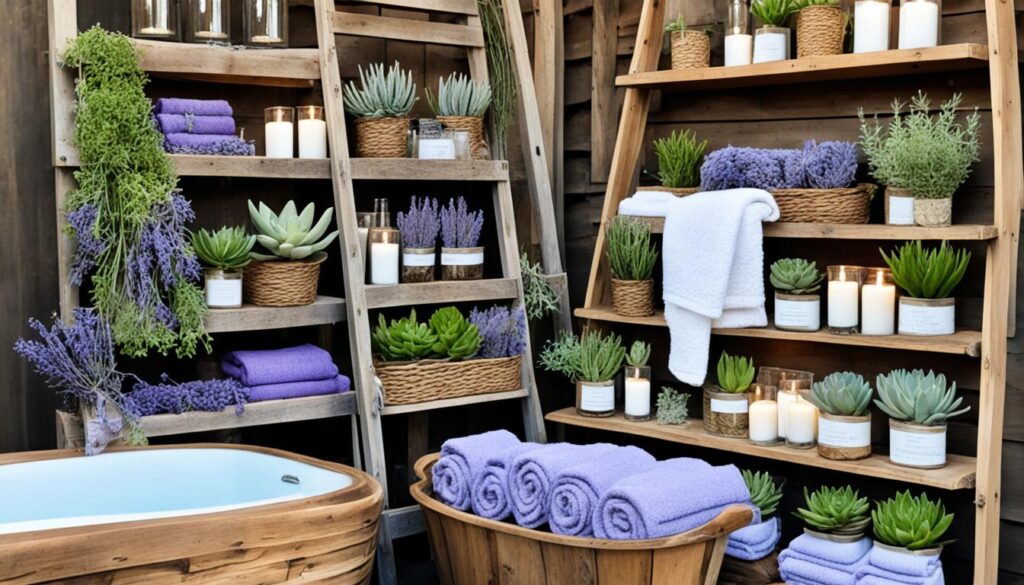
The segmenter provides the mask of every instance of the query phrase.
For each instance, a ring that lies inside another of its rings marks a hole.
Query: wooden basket
[[[838,189],[783,189],[771,191],[780,210],[780,222],[822,223],[843,224],[867,224],[870,218],[870,204],[876,189],[875,185],[862,183],[855,187]]]
[[[701,30],[671,31],[671,65],[673,70],[682,69],[695,69],[706,68],[710,66],[710,40],[708,34]]]
[[[639,191],[649,191],[668,192],[680,197],[691,195],[700,192],[700,187],[690,187],[682,188],[659,186],[643,186],[636,189]]]
[[[797,18],[797,57],[823,56],[842,54],[846,27],[846,18],[841,8],[834,6],[817,5],[805,7],[799,11]]]
[[[438,116],[437,120],[443,124],[447,129],[458,131],[465,131],[469,133],[469,142],[472,159],[477,160],[490,160],[490,154],[484,131],[483,117],[475,116]]]
[[[405,117],[392,117],[370,118],[361,117],[356,119],[356,151],[358,157],[369,158],[406,158],[408,154],[408,139],[409,119]]]
[[[612,305],[616,314],[631,317],[646,317],[654,314],[654,281],[650,279],[641,281],[612,279]]]
[[[311,305],[316,299],[321,264],[328,255],[323,252],[319,252],[309,258],[298,261],[254,261],[244,268],[243,291],[246,302],[259,306],[279,307]]]
[[[588,584],[595,585],[707,584],[716,583],[723,559],[726,541],[730,532],[748,524],[752,514],[747,506],[731,506],[705,525],[677,535],[649,540],[611,540],[557,535],[484,518],[449,507],[434,498],[431,479],[431,468],[438,458],[438,453],[421,457],[414,466],[419,482],[409,488],[412,496],[422,508],[439,576],[443,585],[471,585],[506,583]]]
[[[422,360],[411,362],[375,362],[374,366],[377,377],[381,380],[384,391],[384,404],[389,405],[410,404],[443,399],[516,390],[521,387],[521,374],[522,356],[500,358],[472,359],[461,361],[437,360]]]

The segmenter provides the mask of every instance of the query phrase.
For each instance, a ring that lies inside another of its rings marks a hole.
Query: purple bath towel
[[[232,116],[233,112],[229,103],[224,100],[207,100],[176,98],[159,98],[153,108],[154,114],[191,114],[197,116]]]
[[[867,555],[867,564],[857,571],[857,584],[865,583],[869,585],[877,583],[892,583],[914,585],[940,585],[944,583],[942,565],[938,555],[918,555],[901,553],[875,545]]]
[[[779,562],[780,575],[787,584],[814,585],[856,585],[856,580],[853,574],[845,571],[832,568],[801,559],[788,558]]]
[[[172,144],[165,140],[163,149],[169,154],[204,155],[245,156],[255,156],[255,144],[250,141],[246,141],[236,136],[221,136],[219,140],[203,144],[190,145],[186,144]],[[186,134],[179,134],[175,136],[189,136]],[[209,137],[210,135],[195,135]]]
[[[872,547],[872,540],[866,537],[852,543],[840,543],[815,537],[807,534],[802,534],[790,542],[789,546],[779,554],[780,563],[789,558],[794,558],[852,574],[862,565],[867,562],[867,556]]]
[[[248,387],[250,393],[249,402],[295,398],[347,392],[350,388],[350,381],[348,377],[342,375],[338,375],[333,378],[320,380],[275,383]]]
[[[556,476],[551,492],[549,516],[549,523],[553,533],[575,536],[593,536],[592,516],[601,497],[615,482],[627,476],[648,470],[657,463],[655,458],[642,449],[632,446],[617,448],[595,460],[565,469]]]
[[[523,442],[494,454],[486,460],[483,472],[477,475],[473,482],[471,504],[474,513],[479,516],[494,520],[503,520],[512,514],[512,508],[511,497],[509,492],[508,473],[514,459],[520,455],[542,447],[539,443]]]
[[[251,387],[289,382],[332,380],[338,375],[338,369],[328,352],[310,343],[294,347],[271,350],[234,351],[225,355],[221,364],[222,370],[228,375],[241,381],[243,385]]]
[[[519,456],[514,460],[509,473],[509,488],[512,498],[513,513],[518,524],[528,528],[535,528],[547,522],[550,502],[550,492],[557,474],[566,468],[597,459],[616,449],[614,445],[603,443],[588,445],[577,445],[566,443],[555,443]]]
[[[871,572],[867,572],[863,569],[857,573],[859,576],[856,582],[857,585],[945,585],[944,576],[941,566],[931,577],[911,577],[887,572],[872,568],[878,575]]]
[[[726,554],[735,558],[748,561],[755,561],[768,556],[773,552],[781,536],[781,521],[777,516],[761,522],[752,524],[731,533],[727,543]]]
[[[167,135],[183,133],[199,135],[210,135],[233,136],[237,133],[235,121],[232,116],[194,116],[190,114],[156,114],[158,128],[163,134]]]
[[[447,440],[442,446],[440,458],[432,469],[433,490],[438,499],[452,507],[464,511],[470,509],[473,480],[483,472],[487,458],[494,453],[520,444],[519,438],[507,430],[496,430],[479,434]]]
[[[689,458],[678,458],[660,462],[647,471],[626,477],[615,483],[601,499],[593,519],[595,535],[601,538],[620,539],[650,539],[681,533],[705,524],[715,518],[727,507],[734,504],[743,504],[753,507],[746,485],[738,469],[733,465],[713,467],[701,460]]]
[[[173,133],[165,135],[165,146],[182,147],[197,147],[218,145],[226,140],[239,139],[234,136],[229,136],[210,134]]]

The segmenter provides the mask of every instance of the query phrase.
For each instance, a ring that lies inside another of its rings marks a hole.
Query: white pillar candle
[[[265,149],[267,158],[293,158],[294,154],[293,143],[293,123],[289,121],[274,121],[265,123]]]
[[[371,284],[398,284],[399,280],[399,244],[395,243],[375,242],[370,246]]]
[[[753,45],[753,39],[752,35],[746,34],[731,34],[726,36],[724,41],[725,61],[725,66],[731,66],[748,65],[752,63]]]
[[[788,390],[779,390],[777,397],[778,406],[777,411],[778,420],[777,431],[779,437],[784,439],[787,438],[788,412],[789,405],[796,401],[798,395],[796,391]]]
[[[315,119],[299,119],[298,127],[299,158],[306,159],[327,158],[327,126],[325,120]]]
[[[856,279],[848,279],[844,268],[840,268],[839,280],[830,280],[828,284],[828,326],[838,328],[851,328],[858,326],[859,284]]]
[[[898,45],[899,49],[910,49],[937,46],[938,40],[939,12],[937,3],[925,0],[906,0],[901,3],[899,25],[899,40]]]
[[[625,415],[628,416],[641,418],[650,416],[651,406],[651,394],[650,390],[651,386],[650,380],[637,377],[626,377],[624,390],[625,396]]]
[[[886,283],[883,271],[877,271],[875,281],[866,282],[862,287],[862,306],[861,333],[865,335],[893,335],[895,330],[895,317],[896,295],[895,285]]]
[[[797,444],[808,444],[814,442],[816,430],[818,414],[816,407],[798,396],[788,407],[787,420],[787,442]]]
[[[772,442],[777,440],[779,436],[778,431],[778,414],[779,410],[776,401],[768,400],[759,400],[752,403],[748,409],[749,423],[749,437],[751,441],[762,443]]]
[[[859,0],[855,2],[854,17],[854,53],[862,53],[889,50],[890,5],[888,1],[882,2],[874,0]]]
[[[360,246],[361,254],[363,255],[364,263],[365,263],[366,258],[367,243],[369,227],[358,227],[357,229]]]

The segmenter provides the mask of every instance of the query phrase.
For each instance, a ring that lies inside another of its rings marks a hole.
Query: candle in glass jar
[[[750,65],[752,61],[753,49],[753,36],[749,34],[732,34],[725,36],[724,42],[725,62],[725,66],[729,66]]]
[[[899,38],[898,45],[899,49],[909,49],[938,46],[939,8],[936,2],[928,0],[904,0],[900,7],[899,30]]]
[[[814,405],[798,396],[795,400],[788,405],[787,420],[787,432],[786,436],[787,444],[795,446],[808,446],[814,444],[817,423],[818,411]]]
[[[847,330],[856,328],[859,320],[859,296],[860,280],[859,267],[837,266],[828,267],[829,275],[827,304],[828,324],[829,328]]]
[[[381,242],[373,242],[370,247],[371,284],[398,284],[399,280],[399,244],[395,243]]]
[[[788,408],[790,404],[796,401],[798,394],[796,390],[779,390],[777,397],[777,415],[778,419],[777,424],[777,433],[780,438],[787,439],[788,415]]]
[[[865,335],[893,335],[895,331],[896,288],[887,276],[888,271],[884,269],[871,269],[865,283],[862,287],[861,296],[862,315],[861,322],[861,333]]]
[[[292,158],[294,154],[294,129],[293,125],[294,115],[294,109],[289,107],[274,107],[265,109],[265,153],[267,158]]]
[[[327,129],[323,108],[319,106],[303,106],[299,111],[298,133],[299,157],[303,159],[327,158]]]
[[[889,46],[890,1],[866,0],[859,0],[855,2],[853,28],[854,26],[854,53],[862,53],[888,50]]]
[[[626,376],[624,387],[625,399],[625,416],[637,419],[649,418],[651,409],[650,391],[651,385],[650,380],[639,377]]]
[[[776,441],[779,437],[778,428],[778,402],[771,400],[759,400],[752,403],[748,409],[749,437],[751,441],[759,443],[767,443]]]

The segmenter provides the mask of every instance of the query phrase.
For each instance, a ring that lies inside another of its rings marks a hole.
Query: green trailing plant
[[[333,219],[333,207],[326,210],[314,226],[315,208],[313,203],[308,204],[299,214],[294,201],[288,201],[280,214],[276,214],[267,206],[261,202],[258,208],[249,200],[248,205],[251,221],[258,231],[255,240],[271,254],[249,253],[253,259],[265,261],[282,259],[287,260],[302,260],[326,248],[338,235],[337,229],[323,238]]]
[[[527,315],[530,319],[537,320],[555,312],[559,309],[560,296],[554,288],[544,277],[544,273],[540,263],[531,263],[525,251],[520,257],[520,266],[524,291],[524,303]]]
[[[880,249],[882,257],[891,270],[894,282],[913,298],[930,299],[948,298],[954,289],[963,278],[972,255],[965,249],[955,249],[944,240],[938,248],[925,249],[920,240],[906,243],[888,255]]]
[[[197,254],[202,262],[209,267],[224,270],[232,270],[241,268],[247,265],[251,260],[249,255],[256,241],[256,236],[247,235],[244,228],[240,226],[230,227],[225,226],[214,232],[210,232],[205,229],[201,229],[193,234],[192,242]]]
[[[825,275],[816,267],[816,263],[799,258],[785,258],[774,262],[770,268],[770,281],[777,291],[787,294],[798,295],[813,294],[820,290]]]
[[[875,538],[880,542],[892,546],[905,548],[912,551],[929,549],[943,546],[952,542],[939,540],[952,524],[954,515],[947,512],[941,500],[931,501],[924,492],[918,497],[913,497],[907,490],[896,494],[894,498],[877,502],[872,514]]]
[[[492,92],[492,104],[490,118],[493,135],[492,146],[496,159],[507,159],[507,137],[508,129],[516,115],[516,80],[510,40],[506,30],[503,4],[502,0],[477,0],[477,6],[485,40],[485,49]]]
[[[840,5],[839,0],[794,0],[794,7],[796,12],[808,7],[816,6],[839,7]]]
[[[707,140],[697,141],[695,133],[689,129],[683,132],[673,131],[669,136],[655,140],[653,144],[658,163],[658,172],[657,176],[662,186],[673,188],[689,188],[699,186],[701,181],[700,169],[703,163]]]
[[[372,340],[375,350],[386,360],[415,360],[433,356],[439,340],[437,333],[426,323],[418,323],[415,309],[412,309],[409,316],[396,320],[392,320],[389,325],[383,315],[379,315],[379,321],[372,334]]]
[[[356,87],[354,81],[350,81],[345,88],[343,95],[346,111],[358,117],[376,118],[387,117],[403,117],[408,115],[417,99],[416,88],[411,71],[401,70],[400,62],[396,61],[386,72],[383,63],[371,64],[365,72],[359,65],[360,88]]]
[[[838,488],[824,486],[811,493],[804,487],[806,507],[798,508],[794,515],[804,521],[811,529],[821,532],[839,535],[862,535],[871,519],[869,515],[870,506],[867,497],[860,497],[858,491],[849,486]]]
[[[806,399],[826,413],[836,416],[864,416],[868,411],[873,395],[873,390],[870,385],[861,375],[850,372],[833,372],[820,381],[812,384],[811,390]]]
[[[910,371],[899,369],[891,371],[888,375],[881,374],[876,377],[876,385],[879,397],[874,403],[886,414],[895,419],[928,426],[943,425],[951,418],[970,411],[970,406],[957,410],[963,401],[962,397],[956,397],[956,382],[947,387],[945,376],[929,370],[927,374],[918,369]]]
[[[446,79],[439,79],[438,93],[436,98],[429,88],[426,89],[426,97],[431,110],[438,116],[463,116],[482,117],[486,112],[491,102],[492,97],[491,86],[487,83],[476,83],[466,75],[453,73]]]
[[[625,357],[626,364],[632,367],[645,367],[649,360],[651,352],[651,345],[637,339],[630,347]]]
[[[762,521],[769,519],[777,512],[778,505],[783,495],[782,484],[775,482],[767,472],[756,472],[749,470],[742,470],[742,476],[750,494],[752,502],[759,508]]]
[[[603,382],[613,379],[621,367],[625,354],[625,349],[619,336],[615,334],[604,336],[595,331],[589,331],[578,337],[574,335],[566,335],[555,341],[549,341],[541,353],[540,362],[545,369],[562,374],[574,381]]]
[[[717,370],[718,384],[722,391],[729,393],[742,393],[746,391],[753,381],[755,373],[754,363],[750,357],[732,356],[723,351],[717,364]]]
[[[615,279],[637,281],[651,279],[658,256],[657,248],[651,241],[650,226],[626,216],[617,216],[610,221],[607,230],[607,253],[612,274]]]
[[[785,27],[788,19],[798,8],[793,0],[754,0],[751,4],[749,12],[765,26]]]
[[[657,401],[657,420],[659,424],[673,425],[677,425],[685,423],[688,415],[688,402],[690,395],[687,393],[682,393],[668,386],[663,386],[658,396]]]
[[[470,323],[456,307],[450,306],[439,309],[433,313],[429,320],[429,324],[437,336],[438,340],[433,349],[434,353],[455,360],[465,359],[474,356],[480,347],[481,339],[477,326]]]

